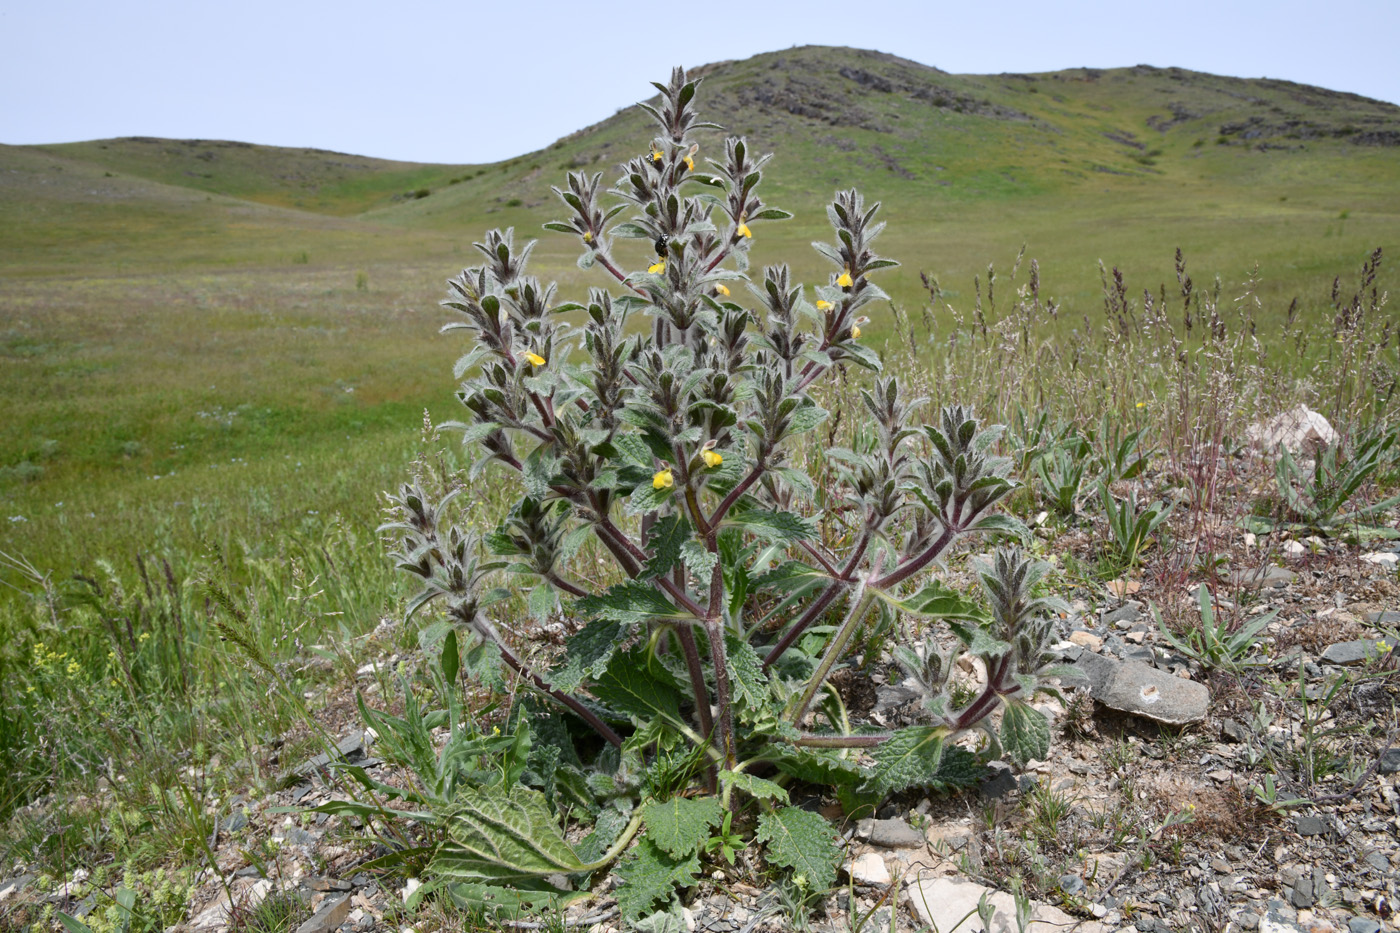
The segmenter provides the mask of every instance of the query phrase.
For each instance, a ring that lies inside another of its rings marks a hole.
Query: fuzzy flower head
[[[659,490],[674,487],[674,480],[672,470],[668,468],[655,473],[653,479],[653,488]]]

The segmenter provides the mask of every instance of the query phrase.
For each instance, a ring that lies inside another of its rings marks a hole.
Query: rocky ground
[[[1399,545],[1359,549],[1334,541],[1247,540],[1240,537],[1219,573],[1216,610],[1242,620],[1278,610],[1240,664],[1211,666],[1180,652],[1159,629],[1148,605],[1162,608],[1166,621],[1191,619],[1196,596],[1181,580],[1151,570],[1101,589],[1085,584],[1055,648],[1086,675],[1065,706],[1050,700],[1040,705],[1057,723],[1050,758],[1018,772],[994,762],[977,790],[951,796],[896,798],[871,819],[843,824],[839,807],[817,797],[806,801],[837,821],[848,855],[841,888],[817,900],[807,922],[814,931],[985,929],[975,909],[984,892],[995,909],[988,930],[1017,930],[1013,877],[1032,900],[1030,930],[1373,931],[1393,929],[1400,878],[1400,675],[1391,649],[1400,621]],[[417,882],[360,870],[370,855],[353,820],[301,812],[338,794],[323,755],[288,771],[284,791],[223,802],[212,848],[223,881],[206,869],[181,930],[210,933],[247,926],[254,908],[284,894],[302,932],[474,928],[432,907],[409,914],[403,904]],[[793,905],[742,857],[738,869],[719,868],[686,898],[685,925],[709,933],[753,933],[794,928]],[[899,726],[917,714],[916,696],[891,665],[845,686],[849,705],[871,722]],[[25,916],[46,901],[81,917],[96,904],[82,870],[47,892],[26,875],[0,882],[0,918]],[[405,779],[375,757],[374,734],[362,731],[344,695],[323,700],[327,726],[344,736],[337,753],[389,783]],[[587,899],[567,909],[567,924],[601,933],[622,929],[606,875]],[[373,664],[365,665],[360,686],[373,694]]]

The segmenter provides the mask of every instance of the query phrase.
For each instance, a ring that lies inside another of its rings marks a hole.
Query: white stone
[[[1362,555],[1360,559],[1371,564],[1395,566],[1400,560],[1400,556],[1393,552],[1375,552]]]
[[[402,891],[402,899],[407,904],[415,892],[422,886],[422,882],[418,879],[414,878],[408,878]]]
[[[1256,423],[1247,429],[1247,435],[1251,442],[1267,453],[1282,447],[1293,453],[1306,453],[1313,455],[1339,441],[1337,434],[1325,417],[1301,404],[1295,408],[1280,414],[1265,424]]]
[[[908,894],[923,923],[942,933],[972,933],[983,929],[977,910],[980,899],[985,894],[996,911],[985,933],[1017,933],[1015,900],[1011,894],[984,887],[973,882],[945,877],[910,882]],[[1107,929],[1103,924],[1093,921],[1079,921],[1053,906],[1032,902],[1032,918],[1026,933],[1061,933],[1072,928],[1079,933],[1104,933]]]
[[[1290,556],[1298,556],[1303,554],[1306,549],[1302,543],[1294,540],[1290,540],[1283,543],[1283,551]]]
[[[697,927],[697,923],[693,911],[685,907],[681,908],[682,917],[688,933],[695,933]]]
[[[852,860],[846,867],[847,873],[856,884],[876,885],[882,886],[890,884],[891,876],[883,858],[874,852],[868,852]]]

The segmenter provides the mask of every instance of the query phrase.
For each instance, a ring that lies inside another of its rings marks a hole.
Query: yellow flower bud
[[[730,295],[730,291],[725,285],[716,283],[715,288],[716,293],[727,297]]]
[[[652,150],[652,156],[653,162],[660,162],[663,158],[663,153],[658,150]]]
[[[692,156],[686,155],[683,160],[685,164],[688,171],[694,171],[694,160]]]
[[[532,352],[526,352],[526,358],[534,367],[544,367],[547,363],[546,358]]]
[[[591,243],[593,239],[593,235],[591,231],[586,231],[583,235],[583,241]]]
[[[648,267],[648,272],[654,274],[659,274],[664,272],[666,267],[666,261],[664,257],[654,264]]]
[[[852,339],[859,339],[861,335],[861,328],[857,325],[853,325],[851,333]]]
[[[816,303],[816,308],[821,311],[831,310],[834,306],[832,302],[824,300],[818,300]]]
[[[850,288],[853,284],[853,280],[848,266],[846,267],[843,272],[838,278],[836,284],[843,288]]]
[[[744,238],[752,238],[752,234],[747,224],[741,221],[736,229],[737,235]]]
[[[701,451],[701,457],[707,467],[712,469],[722,465],[723,459],[721,454],[713,450],[706,449]]]
[[[674,484],[673,475],[671,469],[664,469],[654,474],[653,481],[653,488],[657,490],[667,488],[671,488]]]

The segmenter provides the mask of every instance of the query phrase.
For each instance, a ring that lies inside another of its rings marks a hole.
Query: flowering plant
[[[480,790],[452,816],[465,822],[436,855],[433,870],[463,898],[466,885],[537,879],[578,867],[556,858],[499,866],[501,825],[543,834],[540,799],[557,801],[566,785],[597,820],[595,855],[645,824],[647,835],[621,870],[623,913],[637,917],[698,876],[705,837],[735,839],[757,803],[756,839],[797,884],[821,891],[835,880],[834,836],[819,815],[786,804],[792,782],[825,784],[853,811],[907,788],[965,786],[979,773],[974,754],[952,740],[976,727],[1015,760],[1045,755],[1049,722],[1028,704],[1053,673],[1044,650],[1057,602],[1034,593],[1044,568],[1011,549],[999,551],[981,576],[989,610],[935,580],[918,586],[958,539],[977,533],[1019,534],[1024,529],[994,508],[1013,488],[1008,461],[991,453],[1000,428],[984,429],[964,407],[946,408],[933,425],[913,420],[924,400],[907,398],[860,337],[868,307],[887,298],[870,276],[897,264],[872,250],[884,225],[856,191],[838,192],[827,211],[836,239],[812,245],[832,265],[828,280],[808,292],[782,264],[751,271],[748,251],[765,224],[789,218],[759,195],[765,163],[742,138],[728,137],[716,158],[703,158],[697,140],[696,81],[677,68],[654,105],[642,104],[659,128],[649,148],[626,163],[606,205],[599,174],[572,173],[556,192],[571,216],[545,227],[578,238],[581,268],[599,271],[609,283],[570,303],[526,271],[533,243],[518,243],[513,230],[492,230],[478,246],[485,260],[451,280],[448,300],[472,346],[456,367],[466,419],[451,425],[477,453],[469,475],[500,468],[519,478],[524,494],[496,529],[482,538],[463,530],[416,485],[393,497],[397,559],[424,586],[409,611],[439,599],[457,629],[472,633],[551,703],[515,715],[516,729],[542,751],[518,786],[501,788],[488,806]],[[891,732],[854,728],[829,680],[865,627],[901,618],[943,619],[955,649],[931,638],[920,652],[903,646],[895,654],[926,691],[927,723]],[[872,426],[852,447],[828,450],[840,487],[821,496],[796,453],[805,436],[828,418],[811,387],[849,364],[877,373],[861,397]],[[562,606],[585,623],[552,669],[527,663],[496,612],[507,592],[490,586],[504,576],[528,587],[528,610],[543,619]],[[955,706],[947,688],[956,653],[980,657],[987,676],[969,702]],[[577,568],[586,541],[612,560],[614,582],[599,587]],[[645,243],[648,257],[634,270],[623,260],[626,239]],[[602,742],[591,754],[572,724],[589,726]],[[694,783],[714,795],[690,800],[678,794]],[[1002,708],[999,730],[987,717]]]

